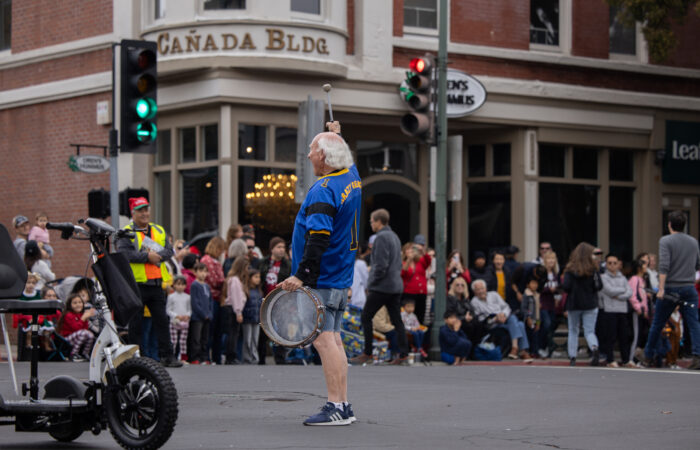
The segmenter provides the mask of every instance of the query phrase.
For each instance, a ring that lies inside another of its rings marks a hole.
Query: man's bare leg
[[[338,349],[333,332],[322,332],[314,342],[314,346],[317,350],[321,359],[328,392],[328,401],[333,402],[343,402],[346,395],[346,388],[343,383],[345,376],[343,369],[348,367],[343,353],[342,358],[338,354]]]

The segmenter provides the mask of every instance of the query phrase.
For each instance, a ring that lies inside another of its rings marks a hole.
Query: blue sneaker
[[[348,417],[348,419],[350,422],[351,423],[355,422],[357,420],[352,409],[351,403],[350,405],[348,402],[347,406],[344,407],[345,412]]]
[[[326,426],[332,426],[349,425],[351,422],[344,410],[336,408],[334,404],[330,402],[328,402],[322,407],[320,412],[308,418],[304,421],[304,425],[315,426],[319,425]]]

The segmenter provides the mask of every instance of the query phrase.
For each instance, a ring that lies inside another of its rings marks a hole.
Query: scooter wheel
[[[65,428],[58,430],[53,430],[49,431],[49,435],[59,442],[71,442],[81,436],[84,431],[78,422],[78,425],[72,424],[67,425]]]
[[[157,362],[149,358],[133,358],[127,360],[117,367],[118,386],[110,386],[105,397],[105,405],[110,431],[116,441],[126,449],[138,448],[157,449],[163,445],[172,434],[178,415],[178,401],[176,389],[167,371]]]

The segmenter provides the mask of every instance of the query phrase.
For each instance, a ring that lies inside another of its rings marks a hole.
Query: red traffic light
[[[136,64],[140,69],[144,70],[148,68],[156,61],[156,57],[155,53],[149,50],[141,50],[136,57]]]
[[[414,72],[419,74],[423,74],[429,72],[431,68],[432,64],[428,59],[424,58],[414,58],[410,61],[409,66],[410,70]]]

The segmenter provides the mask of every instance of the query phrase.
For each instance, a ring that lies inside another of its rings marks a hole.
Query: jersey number
[[[357,219],[357,211],[356,209],[355,213],[352,226],[351,229],[351,241],[350,250],[353,251],[357,250],[359,246],[358,232]]]

